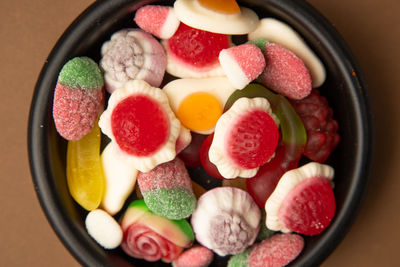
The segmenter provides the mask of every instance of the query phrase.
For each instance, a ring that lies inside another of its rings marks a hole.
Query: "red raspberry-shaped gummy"
[[[337,121],[333,119],[333,111],[330,107],[325,97],[320,95],[319,91],[317,89],[313,89],[310,95],[303,99],[299,100],[291,100],[291,103],[303,122],[307,133],[307,143],[305,149],[304,155],[310,159],[317,162],[322,162],[326,161],[330,154],[336,147],[339,142],[340,138],[339,134],[337,133],[338,129],[338,125]]]

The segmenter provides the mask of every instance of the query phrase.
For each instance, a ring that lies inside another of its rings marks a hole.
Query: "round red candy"
[[[239,168],[250,169],[258,167],[266,163],[274,153],[279,140],[279,130],[274,120],[267,112],[260,110],[253,110],[245,114],[232,126],[226,142],[227,146],[226,150],[230,158]]]
[[[144,95],[133,95],[122,100],[114,109],[111,118],[111,123],[112,131],[116,141],[122,150],[134,156],[147,156],[151,155],[160,149],[166,142],[169,136],[169,126],[170,128],[168,117],[162,106],[154,100]]]

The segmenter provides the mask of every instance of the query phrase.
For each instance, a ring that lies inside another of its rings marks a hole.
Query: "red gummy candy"
[[[191,134],[192,136],[192,140],[190,144],[183,150],[179,153],[179,158],[180,158],[184,161],[185,165],[192,167],[198,167],[202,166],[200,158],[200,149],[202,144],[207,137],[207,135],[204,135],[192,132]]]
[[[104,91],[101,89],[81,89],[73,88],[57,83],[54,94],[53,109],[53,113],[56,129],[62,137],[68,140],[78,140],[90,132],[93,127],[97,117],[104,103]]]
[[[248,267],[267,267],[284,266],[288,264],[294,260],[302,251],[304,246],[304,242],[303,238],[299,235],[295,234],[276,234],[271,237],[264,240],[260,243],[254,246],[250,253],[248,260]]]
[[[258,167],[266,163],[271,157],[275,151],[279,140],[279,131],[275,122],[271,116],[265,112],[260,110],[254,110],[243,115],[235,124],[231,129],[232,130],[226,142],[228,155],[239,167],[246,169],[250,169]]]
[[[219,54],[221,50],[229,47],[229,40],[226,35],[213,33],[193,28],[182,23],[181,23],[174,35],[168,40],[167,46],[169,51],[173,54],[175,58],[184,63],[198,69],[213,67],[214,65],[219,64]]]
[[[284,145],[280,144],[277,148],[274,157],[267,163],[260,167],[257,173],[254,177],[246,179],[247,190],[254,200],[258,206],[262,209],[264,209],[265,203],[269,197],[275,189],[280,179],[285,172],[292,169],[297,168],[298,162],[301,156],[303,150],[302,147],[293,146],[291,147]]]
[[[284,226],[292,231],[306,235],[316,235],[322,232],[330,223],[335,214],[335,197],[329,180],[322,177],[312,177],[302,181],[294,188],[290,191],[283,201],[279,211],[279,219]]]
[[[206,138],[201,146],[200,151],[200,160],[202,165],[204,169],[207,173],[215,178],[220,179],[224,179],[224,178],[219,172],[217,168],[209,159],[209,150],[212,143],[214,134],[211,134]]]
[[[340,137],[338,133],[338,125],[337,121],[333,119],[333,111],[330,107],[325,97],[321,96],[317,89],[314,89],[309,96],[301,100],[291,101],[293,107],[299,115],[303,123],[307,133],[307,143],[305,148],[304,155],[313,161],[320,162],[320,163],[325,162],[340,141]]]
[[[121,149],[130,154],[138,156],[149,156],[155,152],[167,141],[169,133],[169,120],[167,115],[159,103],[143,95],[133,95],[121,101],[114,109],[111,118],[112,130],[116,140]]]

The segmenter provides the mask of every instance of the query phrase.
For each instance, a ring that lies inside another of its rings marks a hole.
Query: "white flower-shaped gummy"
[[[288,171],[282,176],[273,192],[266,202],[265,206],[266,214],[266,224],[269,229],[276,231],[281,231],[285,233],[291,232],[291,230],[287,228],[280,222],[279,217],[279,210],[287,194],[301,182],[307,179],[314,177],[323,177],[327,179],[332,180],[334,175],[334,169],[328,165],[315,162],[311,162],[301,167]]]
[[[199,198],[195,211],[192,215],[191,222],[197,241],[212,250],[221,256],[229,254],[237,254],[243,252],[247,247],[253,243],[259,231],[261,215],[260,210],[251,197],[247,192],[237,188],[229,187],[219,187],[208,191]]]
[[[272,112],[270,105],[267,99],[259,97],[250,99],[244,97],[237,100],[228,111],[223,114],[218,121],[215,128],[213,140],[209,150],[209,158],[211,162],[215,164],[219,172],[224,178],[231,179],[238,177],[248,178],[253,177],[257,172],[260,166],[253,168],[244,168],[236,164],[233,159],[229,156],[230,152],[227,143],[230,139],[233,127],[236,127],[235,122],[242,118],[242,116],[250,112],[257,111],[261,111],[266,113],[271,116],[276,125],[278,125],[278,119]],[[261,135],[254,138],[259,140]],[[272,154],[268,161],[275,154]],[[258,135],[264,133],[255,133]],[[277,127],[275,131],[278,131]],[[275,140],[277,142],[276,137]]]
[[[143,80],[133,80],[127,82],[121,87],[113,92],[109,99],[107,108],[100,117],[99,121],[99,125],[103,133],[108,136],[111,140],[117,144],[133,167],[142,172],[146,172],[152,169],[159,164],[172,160],[176,155],[175,146],[181,127],[179,120],[176,118],[169,105],[168,98],[162,90],[151,86]]]

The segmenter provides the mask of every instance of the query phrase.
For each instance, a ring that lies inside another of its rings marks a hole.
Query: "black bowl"
[[[53,92],[59,71],[66,61],[76,56],[87,56],[99,61],[101,44],[110,38],[112,33],[122,28],[135,26],[132,19],[134,11],[141,6],[152,3],[165,4],[172,4],[173,1],[100,0],[93,4],[77,18],[61,37],[52,51],[42,70],[37,82],[31,106],[28,133],[28,145],[31,170],[36,191],[43,210],[58,236],[78,261],[85,265],[94,266],[161,266],[166,265],[161,263],[149,263],[126,256],[120,249],[105,251],[88,236],[84,226],[85,211],[76,204],[68,193],[65,172],[66,141],[57,134],[52,117]],[[241,5],[249,7],[258,13],[260,18],[271,16],[285,21],[298,31],[325,64],[327,71],[327,79],[320,89],[322,95],[326,96],[334,112],[334,116],[340,127],[341,142],[327,163],[335,168],[335,190],[337,213],[329,228],[320,235],[313,237],[306,237],[306,248],[292,264],[302,266],[314,266],[322,262],[335,248],[350,228],[359,208],[368,183],[373,152],[373,132],[372,117],[365,83],[359,68],[346,44],[329,22],[312,7],[304,1],[296,0],[249,0],[239,1]],[[226,266],[226,258],[217,258],[212,266]]]

